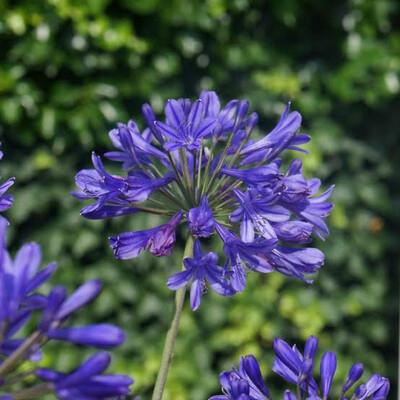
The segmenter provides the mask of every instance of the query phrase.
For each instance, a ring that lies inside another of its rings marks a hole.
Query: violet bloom
[[[241,164],[247,164],[253,162],[257,162],[270,160],[277,156],[282,151],[286,148],[291,148],[296,150],[305,151],[297,147],[298,145],[306,143],[310,140],[310,135],[298,133],[301,124],[302,116],[297,112],[290,112],[290,102],[285,108],[275,128],[263,138],[254,143],[246,145],[241,154],[245,156]]]
[[[195,310],[199,307],[201,299],[207,284],[215,291],[221,295],[228,296],[235,294],[235,290],[232,288],[223,268],[217,265],[218,257],[216,253],[212,252],[203,254],[199,240],[195,239],[193,251],[193,258],[184,258],[183,262],[185,269],[170,276],[167,281],[167,285],[171,290],[176,290],[182,287],[192,280],[190,291],[190,304],[192,309]]]
[[[313,361],[314,354],[316,349],[306,357],[301,354],[295,346],[291,347],[284,341],[282,339],[276,338],[273,343],[273,348],[275,355],[274,364],[273,362],[272,370],[282,376],[287,381],[295,385],[299,384],[304,389],[307,385],[314,393],[317,389],[317,385],[311,374],[313,372],[307,368],[309,364],[308,360]],[[313,336],[307,340],[314,340]]]
[[[268,400],[270,397],[270,393],[263,380],[259,366],[259,365],[255,357],[251,355],[248,355],[244,357],[240,357],[238,368],[232,367],[232,371],[222,371],[219,377],[220,382],[224,395],[215,395],[210,397],[209,400]]]
[[[275,357],[272,369],[288,382],[300,386],[301,391],[305,393],[310,400],[320,400],[330,398],[332,383],[336,369],[337,362],[336,356],[332,351],[328,351],[323,354],[320,361],[320,387],[316,382],[312,376],[315,355],[317,347],[317,341],[314,336],[310,336],[307,340],[304,349],[304,354],[302,355],[295,345],[291,348],[284,340],[277,338],[274,341],[273,346]],[[373,374],[365,384],[361,384],[355,389],[354,394],[355,398],[360,400],[369,399],[368,398],[385,400],[389,390],[389,382],[387,378],[382,377],[378,374]],[[355,363],[350,368],[346,380],[343,384],[341,389],[340,398],[344,398],[349,395],[347,393],[351,388],[363,375],[363,365],[360,363]],[[307,369],[307,362],[312,367]],[[333,394],[333,398],[338,398]]]
[[[85,325],[67,325],[68,319],[74,314],[98,296],[102,288],[102,283],[96,278],[81,285],[68,296],[65,287],[61,285],[55,286],[48,295],[36,292],[55,270],[55,264],[51,263],[40,269],[41,257],[40,247],[35,243],[24,244],[13,259],[5,249],[5,235],[8,222],[0,216],[0,354],[2,361],[0,365],[0,394],[3,384],[7,383],[21,363],[28,359],[32,362],[38,362],[42,357],[42,345],[49,340],[61,340],[72,344],[104,348],[109,348],[122,344],[126,334],[118,327],[112,324],[100,323]],[[99,375],[103,370],[85,375],[90,369],[89,364],[94,366],[94,360],[89,363],[85,363],[74,372],[69,374],[62,374],[43,369],[36,369],[36,376],[48,381],[49,385],[40,386],[41,393],[54,392],[59,399],[96,398],[110,398],[129,392],[128,386],[133,382],[130,378],[120,375]],[[23,391],[36,390],[35,382],[28,374],[22,386],[29,386],[25,389],[14,388],[7,384],[7,394],[2,394],[0,398],[13,398],[14,393],[18,392],[18,398],[26,398]],[[39,321],[35,329],[34,321]],[[29,336],[21,336],[21,332]],[[80,380],[75,380],[78,374]],[[109,355],[103,357],[109,359]],[[54,378],[45,379],[50,376]]]
[[[257,113],[249,111],[249,102],[244,99],[233,99],[224,105],[214,91],[202,91],[195,101],[186,98],[166,100],[164,115],[156,115],[149,104],[142,105],[144,123],[141,130],[136,122],[118,123],[109,135],[115,150],[104,154],[110,160],[121,164],[121,174],[109,174],[98,156],[92,155],[94,169],[78,171],[75,178],[78,188],[73,194],[81,200],[93,200],[82,208],[81,213],[85,218],[93,219],[117,217],[142,212],[159,215],[163,219],[158,226],[143,227],[139,230],[113,235],[110,239],[110,244],[116,258],[135,258],[144,248],[158,256],[168,255],[176,238],[176,230],[183,224],[194,238],[206,238],[216,233],[223,239],[226,258],[224,265],[225,273],[235,291],[243,290],[245,283],[245,273],[249,271],[267,272],[276,271],[311,283],[310,274],[314,274],[323,263],[324,257],[320,251],[310,246],[314,236],[323,237],[328,231],[325,220],[332,207],[327,201],[331,188],[321,194],[317,193],[320,181],[316,178],[308,179],[303,174],[300,160],[295,160],[286,167],[278,156],[286,150],[302,150],[300,146],[310,139],[309,134],[299,133],[301,118],[300,113],[285,108],[275,128],[260,138],[252,137],[258,122]]]
[[[0,186],[0,212],[6,210],[12,206],[13,202],[13,196],[5,192],[12,186],[14,182],[14,178],[10,178],[3,182]]]
[[[217,232],[224,242],[223,251],[227,258],[225,266],[226,270],[229,262],[231,267],[230,271],[232,276],[231,279],[232,287],[237,291],[243,290],[246,280],[246,270],[253,270],[258,272],[267,273],[272,271],[273,269],[271,265],[264,256],[270,253],[276,244],[276,239],[272,238],[267,240],[267,239],[260,238],[250,243],[241,241],[239,238],[230,231],[221,225],[217,223],[216,228]]]
[[[108,324],[93,324],[82,326],[76,326],[66,327],[62,326],[69,317],[75,312],[97,297],[101,290],[102,284],[98,279],[94,279],[83,284],[79,287],[67,298],[65,287],[56,285],[50,293],[38,327],[39,331],[48,338],[65,341],[77,344],[103,348],[116,346],[122,344],[125,338],[125,334],[121,329],[114,325]]]
[[[104,156],[113,161],[122,162],[122,169],[129,169],[142,163],[150,163],[150,155],[161,159],[166,158],[165,154],[150,144],[152,136],[151,131],[148,127],[140,134],[139,130],[134,121],[130,120],[127,125],[122,124],[118,124],[116,129],[110,130],[109,135],[110,139],[113,144],[118,150],[105,153]]]
[[[39,270],[41,259],[41,251],[39,247],[36,243],[28,243],[22,246],[13,260],[5,248],[5,236],[8,223],[4,218],[0,217],[0,324],[3,333],[0,342],[0,354],[9,355],[20,346],[24,339],[20,337],[16,338],[14,336],[28,321],[33,311],[43,309],[46,305],[47,300],[46,297],[34,292],[39,286],[45,282],[55,269],[55,263],[51,263]],[[25,353],[25,358],[36,360],[40,358],[41,354],[37,347],[33,346],[29,351]]]
[[[285,188],[279,202],[282,206],[286,208],[296,215],[296,217],[313,225],[313,231],[320,239],[324,239],[324,235],[330,234],[328,228],[324,220],[333,208],[333,204],[326,201],[329,197],[333,189],[333,185],[320,195],[315,196],[321,186],[321,181],[317,178],[313,178],[307,181],[303,177],[301,169],[302,165],[301,160],[297,159],[290,164],[286,177],[283,180]]]
[[[334,353],[329,351],[322,355],[320,363],[320,386],[313,377],[314,360],[317,349],[318,341],[316,337],[312,335],[306,340],[303,355],[295,345],[291,347],[284,341],[278,338],[274,340],[273,347],[275,358],[271,369],[277,373],[287,382],[297,386],[294,391],[286,390],[282,396],[282,400],[298,400],[297,393],[308,400],[348,399],[359,400],[386,400],[390,387],[388,379],[376,373],[370,376],[365,383],[359,385],[354,389],[352,397],[348,392],[363,375],[363,367],[361,363],[355,363],[350,368],[340,393],[335,394],[331,393],[332,382],[336,368],[336,357]],[[262,378],[258,363],[254,356],[249,355],[240,358],[238,368],[233,367],[231,371],[221,371],[219,378],[223,394],[211,396],[208,400],[271,400],[270,393]]]
[[[116,258],[127,259],[135,257],[145,248],[150,247],[150,252],[157,256],[163,256],[170,253],[175,242],[175,231],[176,227],[180,221],[182,214],[181,212],[177,212],[167,223],[151,229],[140,231],[131,231],[122,233],[115,237],[110,237],[109,240],[114,252]]]
[[[166,121],[165,123],[157,121],[155,123],[160,132],[170,140],[164,143],[164,148],[169,151],[175,150],[183,146],[189,150],[194,150],[202,146],[200,139],[210,134],[213,130],[216,123],[216,119],[212,117],[204,117],[204,103],[200,98],[190,106],[190,110],[188,114],[180,102],[173,99],[167,101],[165,108]]]
[[[95,203],[82,207],[81,214],[87,218],[94,219],[130,214],[138,210],[130,204],[144,201],[151,195],[152,191],[167,184],[173,180],[172,174],[158,179],[153,179],[145,174],[140,172],[132,172],[125,178],[115,175],[110,175],[105,171],[100,158],[93,153],[92,158],[95,170],[82,170],[76,176],[76,180],[79,190],[72,192],[75,197],[82,199],[96,199]]]
[[[319,249],[308,247],[292,247],[277,245],[276,247],[269,256],[268,261],[272,268],[281,273],[287,276],[298,278],[308,283],[312,283],[311,279],[306,278],[307,275],[314,274],[324,262],[324,255]]]
[[[75,369],[67,373],[63,373],[47,368],[36,368],[35,373],[36,377],[47,383],[48,391],[53,391],[59,399],[67,400],[86,399],[109,399],[128,394],[130,393],[129,386],[134,382],[129,376],[120,374],[102,374],[108,367],[111,361],[110,355],[105,352],[100,352],[91,356]]]
[[[189,210],[187,216],[188,227],[193,236],[198,237],[209,237],[214,227],[214,221],[212,212],[209,206],[208,201],[206,195],[203,195],[198,206]]]

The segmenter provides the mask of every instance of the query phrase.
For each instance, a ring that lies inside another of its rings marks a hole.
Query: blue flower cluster
[[[39,292],[40,287],[50,276],[56,267],[54,262],[40,269],[41,257],[40,247],[35,243],[27,243],[22,246],[13,259],[6,249],[5,244],[8,221],[0,215],[0,400],[38,398],[47,393],[52,392],[60,399],[72,400],[81,399],[105,399],[130,393],[129,387],[133,381],[129,376],[118,374],[103,374],[110,362],[110,355],[103,351],[93,355],[74,370],[66,373],[39,367],[27,370],[20,368],[24,361],[36,362],[42,358],[41,346],[50,340],[64,341],[75,344],[96,347],[104,349],[119,345],[124,341],[125,333],[115,325],[101,323],[81,326],[67,325],[70,316],[98,296],[103,284],[97,279],[90,280],[68,295],[65,287],[61,285],[55,286],[47,296]],[[3,193],[0,200],[2,205],[11,203],[12,197]],[[43,383],[27,387],[26,378],[30,384],[33,376],[37,378]],[[25,332],[32,328],[30,336],[21,336],[21,332]],[[17,389],[12,388],[16,383]]]
[[[283,400],[300,400],[304,398],[308,400],[327,400],[331,394],[331,386],[336,368],[336,355],[329,350],[323,354],[320,361],[320,386],[312,376],[314,364],[314,357],[317,349],[318,341],[315,336],[309,336],[305,343],[303,355],[294,344],[292,348],[284,341],[278,338],[274,339],[273,348],[275,355],[272,370],[277,373],[286,381],[297,386],[296,395],[291,390],[286,390],[283,395]],[[240,358],[238,368],[233,367],[231,371],[223,371],[220,375],[219,380],[224,394],[212,396],[208,400],[271,400],[271,395],[262,377],[258,362],[252,354]],[[390,386],[388,379],[374,372],[364,383],[358,385],[351,396],[351,400],[386,400]],[[345,400],[349,398],[348,392],[363,375],[363,365],[357,361],[350,368],[345,381],[342,385],[339,396],[331,397]]]
[[[95,199],[93,203],[84,206],[81,211],[82,216],[91,219],[107,218],[135,213],[140,211],[163,215],[170,218],[167,222],[149,229],[125,232],[109,239],[115,257],[125,259],[136,257],[142,250],[147,249],[156,256],[164,256],[170,253],[176,238],[176,228],[185,222],[191,234],[196,238],[196,250],[194,256],[185,262],[185,270],[171,276],[166,284],[174,291],[192,279],[191,307],[197,308],[206,282],[220,294],[227,296],[244,289],[246,278],[246,272],[250,270],[265,273],[275,270],[285,275],[312,282],[308,275],[314,273],[323,264],[324,256],[320,250],[304,245],[309,243],[313,234],[321,238],[329,232],[324,220],[332,208],[332,203],[326,202],[333,187],[317,195],[321,182],[318,178],[307,179],[303,176],[301,159],[294,159],[285,170],[280,154],[287,149],[303,151],[299,146],[309,141],[310,135],[299,132],[302,118],[298,112],[290,112],[288,103],[274,129],[258,140],[250,138],[259,120],[256,112],[248,113],[249,104],[247,100],[231,100],[222,108],[216,92],[203,90],[194,103],[188,99],[168,100],[165,105],[165,120],[158,120],[149,104],[143,105],[142,112],[147,125],[141,132],[135,122],[120,123],[108,134],[116,150],[105,153],[106,158],[120,163],[125,174],[115,175],[106,172],[99,156],[92,154],[94,169],[82,170],[76,174],[76,183],[79,189],[72,193],[79,199]],[[202,253],[199,240],[216,233],[222,240],[226,260],[222,267],[217,265],[218,260],[215,253]]]

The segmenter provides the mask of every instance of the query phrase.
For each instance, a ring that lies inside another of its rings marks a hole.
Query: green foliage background
[[[173,295],[163,284],[169,274],[179,268],[183,240],[179,241],[171,257],[158,259],[143,253],[137,260],[115,261],[107,244],[107,236],[128,229],[136,229],[156,223],[153,217],[138,215],[110,221],[87,221],[79,216],[80,203],[69,195],[76,170],[90,165],[91,150],[101,153],[110,147],[107,132],[117,122],[137,117],[141,126],[140,105],[149,100],[158,113],[168,97],[194,97],[203,88],[215,89],[224,100],[245,96],[259,115],[265,132],[273,126],[286,100],[303,114],[303,126],[313,136],[305,164],[307,176],[319,175],[326,186],[335,182],[334,209],[329,220],[331,234],[325,242],[317,241],[327,256],[325,264],[312,286],[274,274],[266,276],[251,274],[245,291],[229,300],[209,293],[196,313],[185,310],[165,399],[203,400],[218,390],[218,372],[236,362],[239,355],[251,352],[260,358],[264,372],[272,364],[271,341],[275,335],[300,344],[311,332],[319,336],[321,350],[335,349],[339,357],[337,380],[343,378],[351,362],[361,360],[369,372],[378,371],[391,378],[395,397],[397,358],[399,199],[399,175],[394,174],[399,161],[400,89],[400,34],[399,3],[393,0],[352,0],[331,2],[316,0],[114,0],[26,0],[22,1],[0,0],[0,130],[5,159],[2,163],[2,177],[13,175],[18,179],[11,192],[16,195],[15,206],[6,214],[10,221],[9,243],[15,250],[23,241],[34,240],[42,245],[45,261],[58,260],[59,268],[52,282],[63,282],[71,288],[90,277],[101,277],[106,284],[101,297],[79,318],[83,321],[105,321],[118,323],[127,330],[127,342],[115,352],[113,368],[135,376],[134,392],[148,399],[155,378],[164,337],[171,316]],[[82,357],[81,351],[51,347],[43,363],[68,369]],[[283,385],[272,373],[265,377],[277,399]]]

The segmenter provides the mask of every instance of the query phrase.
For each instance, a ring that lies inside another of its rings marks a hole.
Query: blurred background
[[[320,354],[329,349],[336,351],[339,359],[336,382],[342,381],[351,362],[363,361],[368,373],[378,371],[392,380],[391,398],[396,399],[398,326],[399,168],[400,82],[400,3],[389,0],[354,0],[327,2],[316,0],[166,0],[72,0],[22,1],[0,0],[0,134],[5,157],[1,164],[3,178],[13,175],[17,180],[10,192],[15,195],[15,205],[6,214],[11,223],[7,239],[12,249],[31,239],[42,245],[44,261],[57,260],[59,267],[51,283],[63,282],[71,289],[86,279],[99,276],[106,283],[102,294],[79,320],[115,322],[127,330],[127,342],[114,353],[113,369],[131,374],[135,378],[134,391],[144,399],[150,398],[165,334],[171,317],[174,294],[165,287],[166,276],[179,269],[182,248],[178,242],[172,256],[158,259],[145,253],[135,260],[115,261],[107,243],[107,236],[129,229],[138,229],[155,224],[154,217],[132,216],[106,221],[87,221],[79,216],[80,202],[68,194],[74,187],[74,173],[82,167],[91,167],[90,156],[92,149],[100,154],[111,148],[107,133],[117,122],[135,118],[141,127],[140,105],[148,100],[159,114],[168,97],[195,97],[202,88],[216,90],[223,102],[233,98],[249,98],[252,110],[258,111],[263,132],[271,130],[288,99],[303,116],[303,130],[313,135],[305,161],[305,175],[322,177],[325,187],[333,183],[335,208],[327,221],[332,232],[325,242],[314,241],[326,254],[326,263],[312,287],[277,274],[251,274],[245,292],[230,299],[208,293],[197,312],[185,309],[167,388],[165,400],[203,400],[219,390],[218,373],[236,363],[241,354],[253,353],[260,359],[269,386],[277,399],[285,386],[270,370],[273,358],[270,344],[276,335],[301,346],[311,332],[320,337]],[[50,346],[43,363],[67,370],[83,358],[82,351]]]

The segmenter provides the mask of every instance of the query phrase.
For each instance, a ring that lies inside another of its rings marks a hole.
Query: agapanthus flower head
[[[310,399],[327,399],[331,397],[331,393],[332,383],[337,365],[337,359],[335,353],[331,351],[326,351],[322,356],[320,360],[319,370],[320,374],[320,382],[319,386],[312,376],[313,368],[309,369],[306,377],[304,377],[305,364],[310,360],[313,367],[317,346],[317,341],[314,336],[310,336],[307,340],[304,347],[304,352],[302,355],[295,345],[291,347],[284,340],[277,338],[274,340],[273,347],[275,357],[272,369],[288,382],[300,386],[301,391]],[[387,378],[382,377],[378,374],[373,374],[365,383],[358,386],[354,391],[353,395],[355,399],[385,399],[389,388],[389,382]],[[341,388],[340,398],[347,398],[349,389],[363,376],[363,365],[357,362],[350,367],[347,377]],[[369,388],[361,397],[357,397],[358,392],[363,390],[364,385]],[[386,387],[386,395],[379,397],[374,396],[379,391],[381,394]],[[333,398],[337,397],[332,394]]]
[[[28,374],[21,374],[32,382],[32,374],[48,383],[14,391],[10,383],[18,380],[19,367],[26,358],[33,362],[39,362],[42,356],[41,346],[49,340],[57,340],[79,345],[101,348],[110,348],[122,344],[126,334],[117,326],[105,323],[100,323],[76,326],[67,324],[69,317],[98,296],[102,288],[102,283],[97,279],[90,280],[81,285],[68,296],[66,288],[61,284],[52,288],[47,296],[37,291],[55,269],[55,263],[51,263],[40,269],[41,255],[40,247],[35,243],[24,244],[13,259],[5,249],[5,236],[8,222],[0,216],[0,393],[5,389],[8,394],[0,394],[1,398],[30,398],[34,395],[38,398],[45,393],[54,392],[59,399],[105,399],[128,393],[132,380],[124,375],[113,375],[101,374],[110,361],[108,354],[103,352],[93,356],[74,371],[67,374],[41,368],[34,369]],[[28,321],[33,328],[28,336],[20,336],[23,326],[27,331]],[[33,321],[38,321],[35,328]],[[30,319],[35,314],[36,318]]]
[[[38,271],[41,260],[41,254],[40,247],[35,243],[28,243],[22,246],[13,260],[5,248],[5,241],[6,229],[9,223],[2,217],[0,217],[0,328],[0,352],[4,355],[8,355],[14,351],[22,342],[24,338],[14,338],[14,336],[30,318],[33,311],[42,309],[46,306],[47,300],[45,296],[34,292],[41,284],[43,284],[55,269],[55,264],[51,263]],[[37,348],[33,348],[24,354],[26,357],[36,359],[40,357],[40,353]]]
[[[216,395],[209,398],[209,400],[234,400],[238,399],[243,400],[266,400],[270,398],[270,393],[262,377],[258,362],[253,355],[248,355],[244,357],[240,357],[238,368],[232,367],[232,371],[222,371],[219,377],[220,383],[224,393],[224,395]]]
[[[157,214],[170,220],[156,227],[123,233],[109,238],[115,257],[124,259],[136,257],[144,248],[158,256],[168,255],[176,239],[175,230],[182,224],[187,226],[189,234],[196,238],[206,238],[216,233],[223,239],[226,261],[223,265],[225,281],[237,292],[245,287],[245,274],[249,271],[268,272],[275,271],[310,282],[308,275],[313,274],[323,263],[323,253],[305,245],[312,241],[313,234],[322,237],[328,233],[324,220],[333,206],[327,200],[332,188],[316,196],[320,181],[316,178],[308,179],[303,175],[300,159],[293,160],[286,169],[282,159],[277,157],[285,150],[303,150],[299,147],[311,138],[308,134],[300,133],[301,116],[287,105],[274,129],[259,139],[251,137],[258,122],[257,114],[249,111],[249,101],[234,99],[223,105],[214,91],[202,91],[196,101],[185,98],[166,100],[163,117],[156,115],[149,104],[145,104],[142,109],[145,125],[141,131],[137,122],[120,123],[108,134],[116,150],[105,153],[105,157],[121,164],[121,175],[107,173],[98,155],[92,155],[93,169],[79,171],[76,176],[77,191],[72,193],[81,200],[94,199],[93,203],[83,206],[81,213],[86,218],[94,219],[121,216],[141,212]]]
[[[371,375],[365,382],[358,385],[353,391],[354,395],[350,396],[349,391],[363,375],[363,365],[358,362],[353,364],[348,371],[347,377],[338,394],[333,394],[331,388],[337,364],[336,356],[332,351],[328,351],[323,354],[320,361],[320,384],[313,378],[314,360],[317,349],[318,341],[316,337],[312,335],[306,340],[303,355],[295,345],[291,347],[286,342],[279,338],[274,339],[273,347],[275,358],[271,369],[277,373],[286,381],[296,386],[295,391],[286,390],[282,396],[282,400],[296,400],[303,398],[310,400],[346,399],[359,400],[386,400],[390,387],[389,380],[376,373]],[[224,394],[212,396],[208,400],[270,400],[270,394],[263,380],[258,363],[254,356],[248,355],[240,358],[238,368],[233,367],[231,371],[223,371],[220,375],[220,384]]]

